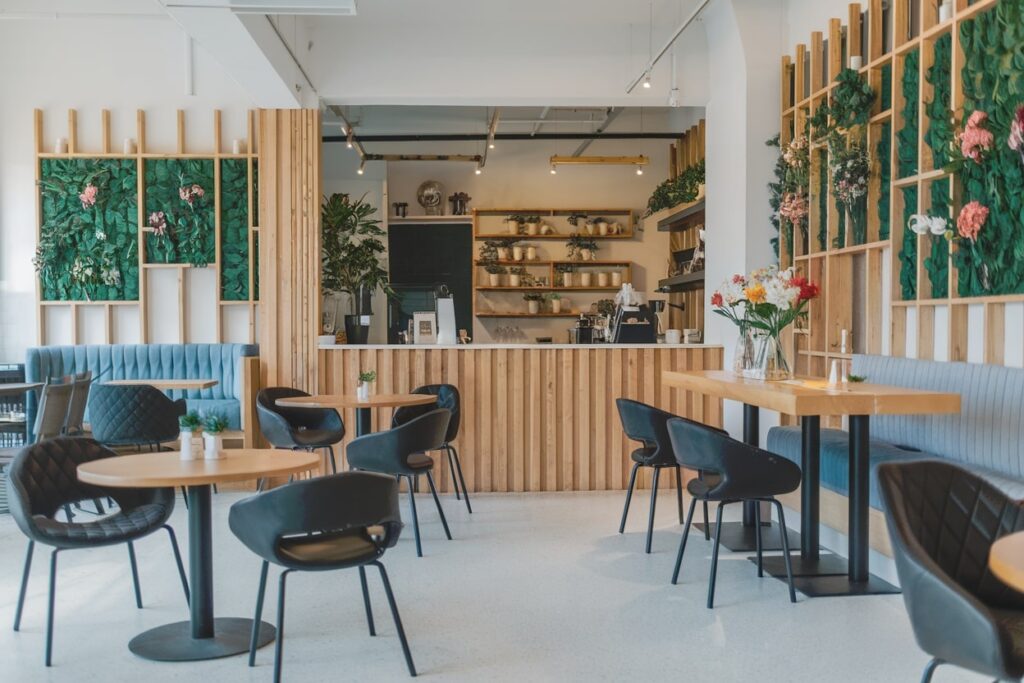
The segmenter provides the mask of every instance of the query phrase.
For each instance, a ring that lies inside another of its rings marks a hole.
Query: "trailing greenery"
[[[145,160],[146,207],[147,225],[155,230],[147,233],[145,239],[147,263],[185,263],[202,268],[215,261],[214,164],[213,159],[182,159],[169,158]]]
[[[832,122],[827,133],[837,129],[849,129],[855,126],[866,124],[870,118],[871,110],[876,94],[869,84],[857,70],[845,68],[835,77],[836,84],[831,92],[829,104],[821,107],[816,112],[817,117],[822,110],[826,111]]]
[[[961,296],[1017,293],[1024,292],[1024,194],[1020,190],[1024,182],[1020,156],[1006,145],[1009,127],[1017,106],[1024,102],[1024,0],[1001,0],[995,7],[960,25],[960,41],[965,59],[962,75],[964,95],[963,115],[965,120],[976,110],[988,113],[987,127],[994,135],[993,149],[984,155],[981,163],[965,162],[960,172],[962,204],[977,201],[989,208],[989,215],[975,242],[961,238],[954,256],[958,271],[958,291]]]
[[[247,161],[240,159],[222,159],[221,164],[221,285],[222,299],[228,301],[248,301],[249,248],[248,241],[249,224],[247,182]]]
[[[786,146],[786,150],[781,149],[780,136],[776,135],[764,143],[779,150],[774,170],[775,180],[768,184],[769,194],[769,204],[772,210],[770,221],[777,235],[771,241],[775,256],[779,256],[779,232],[784,230],[784,238],[792,252],[794,248],[794,239],[800,239],[806,252],[808,217],[807,199],[809,180],[809,153],[806,135],[799,136]],[[799,207],[799,213],[791,212],[795,207]]]
[[[321,262],[323,291],[330,293],[346,293],[353,297],[361,286],[373,291],[379,288],[391,297],[394,293],[388,281],[388,272],[382,263],[386,249],[382,239],[387,234],[379,225],[380,221],[371,217],[378,210],[365,200],[365,196],[352,202],[348,194],[336,194],[324,198],[322,205],[322,253]],[[358,313],[353,306],[352,313]]]
[[[886,111],[892,108],[892,67],[891,63],[887,62],[881,68],[880,99],[880,106],[882,111]]]
[[[917,259],[917,234],[906,227],[911,216],[917,212],[918,194],[916,185],[902,189],[904,208],[902,220],[905,227],[903,231],[903,243],[899,253],[900,269],[899,275],[901,290],[901,299],[905,301],[915,300],[916,296],[917,279],[916,275]]]
[[[667,180],[661,183],[654,191],[648,202],[645,217],[658,211],[697,200],[699,190],[699,186],[705,183],[705,162],[702,160],[682,171],[676,178]]]
[[[932,153],[933,168],[941,169],[950,161],[950,152],[954,137],[951,110],[951,76],[952,60],[951,47],[952,39],[950,33],[946,33],[934,43],[934,64],[926,71],[925,78],[934,90],[932,100],[926,105],[925,112],[928,123],[924,139]]]
[[[828,245],[827,234],[828,200],[829,195],[828,186],[828,156],[825,150],[818,151],[819,160],[818,165],[818,179],[819,179],[817,191],[818,205],[818,226],[817,235],[818,249],[822,251],[826,250]]]
[[[34,262],[40,278],[42,300],[138,300],[137,215],[137,164],[133,159],[79,159],[42,159],[41,164],[41,232]]]
[[[776,159],[774,170],[775,181],[768,183],[769,193],[769,203],[771,210],[769,219],[776,235],[770,241],[776,260],[780,257],[780,241],[783,220],[781,220],[778,212],[781,205],[787,165],[780,153]],[[765,142],[766,145],[780,150],[780,136],[778,134]],[[787,232],[786,243],[792,245],[792,232]],[[787,226],[791,231],[791,226],[787,221]]]
[[[891,172],[891,143],[892,127],[891,122],[887,121],[880,126],[879,141],[875,151],[880,170],[880,192],[877,207],[877,213],[879,220],[879,240],[886,240],[890,238]]]
[[[949,252],[949,243],[945,236],[928,235],[931,242],[931,251],[924,261],[924,267],[927,273],[931,284],[932,298],[943,298],[948,296]],[[931,205],[928,215],[949,218],[949,178],[942,178],[932,181],[930,185]]]
[[[902,113],[903,119],[903,126],[897,133],[897,152],[898,174],[900,178],[916,174],[918,170],[918,138],[919,92],[920,81],[919,72],[919,50],[915,49],[906,55],[901,83],[902,92],[905,102]]]

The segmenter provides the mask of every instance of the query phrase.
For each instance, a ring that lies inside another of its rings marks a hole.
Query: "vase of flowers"
[[[204,456],[206,460],[214,460],[224,458],[223,445],[223,432],[227,429],[228,423],[227,418],[214,412],[205,416],[203,420],[203,428]]]
[[[852,233],[852,244],[862,244],[866,242],[867,224],[867,204],[868,182],[870,174],[870,162],[864,145],[859,140],[845,144],[841,136],[832,135],[829,142],[829,164],[832,177],[832,189],[839,208],[846,213],[847,222]],[[835,244],[840,248],[847,246],[846,244]]]
[[[749,276],[735,275],[712,295],[711,302],[717,313],[733,321],[741,331],[734,362],[734,369],[744,376],[773,381],[788,379],[791,375],[789,366],[781,340],[781,334],[787,327],[806,314],[807,303],[818,295],[819,287],[805,278],[795,276],[791,270],[780,271],[774,266],[752,272]],[[760,344],[752,364],[749,357],[753,343],[752,334],[755,330],[759,334]]]

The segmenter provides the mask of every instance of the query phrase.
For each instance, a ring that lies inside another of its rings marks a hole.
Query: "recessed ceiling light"
[[[646,73],[644,77],[643,84],[643,88],[648,89],[652,88],[651,83],[651,78],[649,73]]]

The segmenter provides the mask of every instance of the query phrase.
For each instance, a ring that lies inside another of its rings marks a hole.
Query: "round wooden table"
[[[294,397],[278,399],[275,404],[282,407],[301,408],[330,408],[335,409],[354,408],[356,413],[356,436],[362,436],[371,432],[371,409],[376,408],[418,406],[435,404],[437,400],[436,396],[428,394],[372,394],[367,401],[359,401],[356,396],[348,395],[320,395],[304,397]]]
[[[249,649],[253,620],[244,618],[214,618],[213,588],[211,502],[212,484],[251,480],[263,477],[284,476],[317,468],[320,463],[320,455],[306,452],[265,449],[233,449],[226,451],[227,457],[217,460],[181,460],[177,452],[152,453],[114,457],[82,464],[78,468],[78,477],[83,482],[106,487],[140,488],[186,487],[188,508],[190,580],[190,620],[164,625],[139,634],[129,644],[130,651],[141,657],[158,661],[194,661],[218,658],[241,653]],[[276,631],[269,623],[261,622],[257,644],[259,648],[273,641]]]
[[[1019,591],[1024,591],[1024,531],[1010,534],[998,539],[991,547],[989,558],[989,567],[993,574],[1004,583]]]

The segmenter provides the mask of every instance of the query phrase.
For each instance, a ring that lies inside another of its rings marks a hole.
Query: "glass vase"
[[[783,345],[777,335],[771,334],[766,334],[762,336],[757,357],[758,376],[766,381],[783,381],[791,378],[791,371],[785,354]]]
[[[749,327],[741,326],[734,350],[733,361],[733,371],[735,375],[742,377],[750,377],[752,372],[756,369],[756,361],[754,339],[752,330]]]

